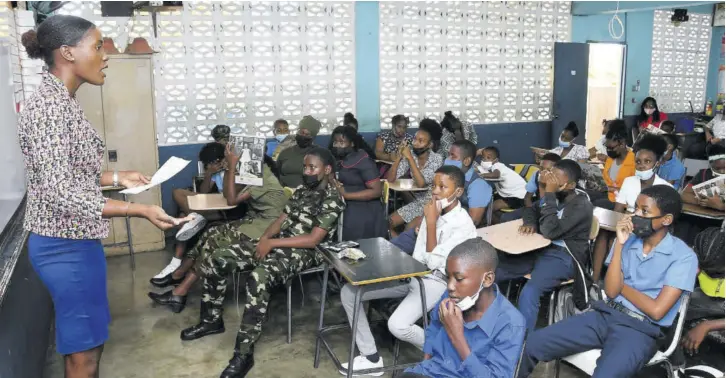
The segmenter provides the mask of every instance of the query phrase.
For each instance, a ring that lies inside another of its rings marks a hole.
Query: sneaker
[[[355,374],[355,371],[362,370],[377,368],[384,368],[382,357],[379,357],[378,361],[374,363],[369,360],[366,356],[360,355],[355,357],[353,361],[354,372],[353,376],[363,376],[358,374]],[[338,372],[345,376],[347,375],[348,363],[342,363],[342,369]],[[376,373],[372,373],[366,374],[364,376],[383,376],[385,372],[380,372]]]
[[[153,277],[157,279],[162,278],[175,271],[181,264],[181,259],[174,257],[166,267],[162,269],[163,270]]]
[[[207,222],[207,220],[201,215],[197,213],[192,213],[188,215],[192,217],[192,220],[184,224],[177,234],[176,236],[176,240],[182,242],[188,241],[190,239],[200,231],[203,229]]]

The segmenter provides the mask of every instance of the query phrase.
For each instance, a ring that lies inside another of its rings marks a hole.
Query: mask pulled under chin
[[[321,180],[316,176],[303,175],[303,185],[308,189],[317,189],[320,184]]]
[[[635,176],[637,177],[642,181],[646,181],[652,178],[654,174],[654,169],[650,169],[648,170],[642,171],[636,170],[635,172]]]
[[[462,311],[466,311],[473,307],[475,304],[480,294],[484,287],[482,282],[479,289],[475,294],[471,296],[467,296],[463,298],[458,302],[456,304],[458,308]]]

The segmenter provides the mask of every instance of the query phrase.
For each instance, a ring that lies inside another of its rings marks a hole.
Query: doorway
[[[622,44],[606,43],[589,43],[589,52],[586,127],[586,146],[591,149],[602,134],[602,120],[609,120],[622,117],[622,108],[625,56],[626,45]]]

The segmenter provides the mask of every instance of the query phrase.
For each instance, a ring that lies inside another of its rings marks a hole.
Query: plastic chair
[[[383,183],[382,193],[381,200],[383,202],[384,206],[384,216],[388,218],[390,191],[390,183],[386,180],[381,180]]]
[[[293,277],[286,281],[287,301],[287,343],[290,344],[292,340],[292,282],[295,277]],[[324,269],[322,265],[299,272],[296,276],[299,281],[302,298],[301,301],[301,308],[304,304],[305,300],[305,295],[303,285],[302,276],[312,274],[323,272]],[[336,229],[338,242],[342,242],[343,238],[342,233],[343,229],[344,215],[341,213],[338,220],[337,231]],[[331,276],[335,279],[339,286],[340,284],[337,275],[333,274]]]
[[[675,377],[677,373],[674,369],[670,360],[670,356],[675,352],[682,335],[688,304],[690,297],[690,293],[684,292],[681,297],[681,302],[678,311],[673,337],[666,351],[657,351],[651,359],[645,366],[647,367],[660,365],[664,365],[667,373],[667,377],[671,378]],[[596,362],[601,354],[601,349],[595,349],[575,354],[562,359],[579,370],[584,372],[591,376],[596,368]],[[556,360],[556,377],[559,377],[559,369],[560,359]]]
[[[514,171],[521,176],[524,180],[528,182],[535,173],[539,171],[539,167],[535,165],[531,164],[513,164],[511,166]],[[488,206],[486,216],[486,221],[487,225],[490,225],[493,214],[493,206]],[[516,209],[506,208],[499,210],[503,213],[508,213],[513,211]]]

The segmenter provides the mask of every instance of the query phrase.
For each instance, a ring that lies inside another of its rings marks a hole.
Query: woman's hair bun
[[[448,117],[450,117],[454,114],[450,111],[446,111],[444,115]]]
[[[21,42],[25,49],[28,56],[33,59],[39,59],[43,57],[42,50],[35,30],[29,30],[23,34],[21,38]]]

